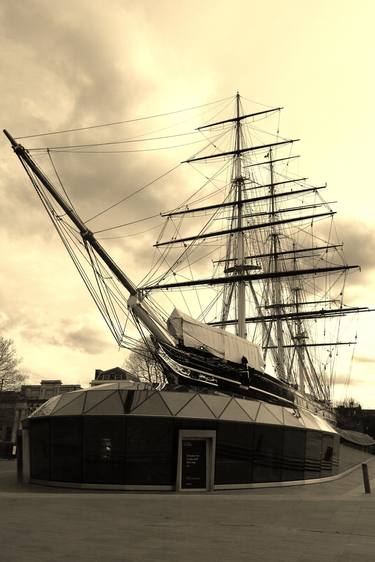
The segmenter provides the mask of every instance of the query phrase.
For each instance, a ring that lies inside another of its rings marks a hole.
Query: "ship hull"
[[[254,399],[281,406],[294,408],[297,413],[301,407],[321,416],[335,425],[335,415],[332,409],[328,408],[326,404],[318,402],[298,392],[296,387],[283,382],[263,372],[260,372],[245,365],[232,364],[218,360],[207,354],[198,355],[195,351],[181,349],[163,345],[159,345],[157,349],[158,357],[168,381],[204,391],[206,389],[219,392],[246,399]]]

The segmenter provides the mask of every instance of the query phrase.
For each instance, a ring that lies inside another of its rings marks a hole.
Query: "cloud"
[[[356,357],[355,355],[354,360],[355,362],[365,364],[375,364],[375,357],[370,357],[362,356]]]
[[[345,258],[349,264],[357,264],[362,268],[364,275],[368,274],[371,275],[371,270],[375,268],[375,233],[372,225],[367,223],[352,220],[343,222],[341,219],[337,224],[339,230],[343,238]]]
[[[87,1],[72,4],[74,17],[69,16],[68,4],[53,6],[48,2],[25,2],[17,4],[5,3],[1,20],[2,36],[1,49],[8,53],[13,50],[12,56],[3,60],[3,69],[8,81],[2,108],[7,107],[7,114],[2,109],[2,122],[15,134],[35,133],[81,125],[113,121],[131,112],[138,97],[138,90],[147,90],[145,79],[136,71],[129,42],[133,34],[126,33],[127,28],[133,29],[135,15],[127,4],[122,23],[126,25],[122,32],[122,55],[112,35],[108,37],[106,23],[119,28],[120,22],[104,13],[100,19]],[[96,167],[88,160],[74,156],[56,157],[57,165],[72,191],[72,198],[79,203],[81,199],[94,201],[97,209],[117,198],[126,188],[125,177],[131,186],[134,181],[132,170],[134,166],[124,165],[117,175],[113,173],[113,162],[109,160]],[[24,189],[25,177],[20,171],[14,174],[16,166],[12,162],[7,166],[10,172],[6,180],[7,194],[15,209],[21,198],[26,198],[31,211],[38,202]],[[62,135],[38,139],[38,144],[65,144],[98,140],[98,135],[105,140],[108,132],[99,129],[88,139],[83,135]],[[26,146],[35,145],[35,141],[25,140]],[[30,25],[30,13],[34,22]],[[20,83],[20,66],[22,79]]]
[[[368,377],[361,375],[351,375],[349,380],[350,384],[350,387],[359,386],[369,384],[369,381]],[[335,385],[346,385],[348,382],[348,374],[341,373],[337,373],[335,376]]]
[[[74,331],[71,331],[64,334],[57,343],[57,345],[63,345],[71,348],[75,350],[93,355],[97,355],[103,352],[104,349],[109,347],[109,342],[105,341],[97,330],[92,329],[88,327],[82,327]]]
[[[104,339],[100,328],[89,327],[89,318],[85,318],[78,322],[65,317],[55,318],[46,318],[41,309],[38,315],[33,314],[29,311],[24,309],[23,314],[14,314],[8,315],[3,312],[0,322],[0,326],[3,331],[16,331],[23,340],[36,345],[49,346],[64,346],[74,351],[78,351],[94,355],[100,354],[111,346],[108,340]]]

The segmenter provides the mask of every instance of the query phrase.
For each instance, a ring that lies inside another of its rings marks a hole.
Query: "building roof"
[[[149,383],[136,383],[129,381],[120,381],[95,386],[85,390],[80,390],[53,397],[32,413],[29,419],[45,417],[70,416],[119,416],[123,415],[188,418],[262,423],[304,429],[310,429],[336,433],[329,423],[320,417],[304,410],[297,412],[292,408],[284,407],[255,400],[248,400],[217,393],[198,392],[171,386],[168,390],[157,390]]]
[[[95,374],[95,381],[111,381],[130,380],[134,382],[140,382],[139,378],[135,375],[124,369],[119,367],[114,367],[107,370],[96,369]]]

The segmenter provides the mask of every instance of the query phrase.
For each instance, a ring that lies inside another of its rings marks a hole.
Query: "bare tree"
[[[24,381],[26,377],[19,369],[19,366],[21,361],[17,356],[13,341],[4,337],[0,336],[0,390],[17,390]]]
[[[131,352],[125,362],[124,367],[130,372],[138,376],[140,380],[147,382],[160,384],[165,381],[165,376],[155,354],[155,347],[150,338],[148,338],[146,343],[140,340]]]

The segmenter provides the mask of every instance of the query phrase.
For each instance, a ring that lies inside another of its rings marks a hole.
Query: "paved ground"
[[[0,461],[0,562],[199,562],[249,561],[264,562],[375,562],[375,459],[368,463],[374,495],[364,495],[360,468],[342,479],[330,483],[299,487],[204,494],[111,493],[63,490],[33,486],[28,487],[17,485],[14,461]]]

